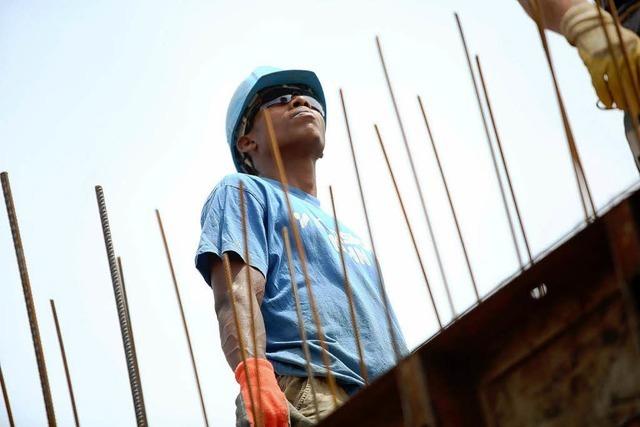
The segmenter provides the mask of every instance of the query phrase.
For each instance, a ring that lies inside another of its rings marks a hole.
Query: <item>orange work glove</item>
[[[248,418],[252,426],[257,426],[253,418],[252,395],[255,408],[256,415],[262,418],[264,427],[285,427],[289,426],[288,404],[285,396],[278,385],[272,365],[268,360],[260,358],[249,358],[245,362],[240,362],[235,369],[235,378],[240,385],[242,397],[244,402]],[[258,381],[261,387],[258,390]]]

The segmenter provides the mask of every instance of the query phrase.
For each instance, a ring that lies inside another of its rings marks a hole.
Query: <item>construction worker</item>
[[[518,0],[528,14],[533,17],[537,3],[543,15],[543,23],[546,28],[564,35],[569,43],[577,48],[580,55],[591,76],[593,86],[599,99],[606,108],[618,108],[625,111],[624,123],[626,136],[637,167],[640,171],[640,142],[637,129],[633,125],[630,114],[638,115],[640,111],[639,98],[640,90],[638,74],[640,70],[640,39],[637,35],[640,31],[640,2],[636,0],[615,0],[615,4],[624,28],[620,28],[624,45],[620,42],[613,17],[609,12],[607,0],[599,0],[602,7],[602,19],[595,6],[585,0]],[[602,24],[603,19],[612,47],[611,52]],[[622,46],[624,46],[628,55],[629,66],[625,63]]]
[[[368,376],[370,381],[396,364],[385,310],[372,253],[355,234],[341,225],[339,237],[335,235],[333,217],[323,210],[317,197],[316,161],[322,157],[325,144],[326,103],[321,83],[313,72],[259,67],[238,87],[230,102],[226,122],[227,141],[238,173],[227,176],[215,187],[204,206],[201,219],[202,232],[196,258],[196,266],[204,278],[213,287],[222,348],[240,386],[240,394],[236,400],[237,426],[255,425],[254,412],[269,427],[312,425],[316,422],[315,402],[322,418],[335,408],[324,364],[321,346],[302,272],[300,256],[294,249],[295,283],[299,293],[310,354],[310,364],[316,380],[312,385],[307,375],[305,357],[282,233],[283,226],[291,229],[286,202],[272,153],[265,115],[270,115],[289,184],[289,196],[305,250],[311,287],[316,300],[328,353],[329,367],[337,383],[336,400],[339,405],[366,383],[360,371],[357,344],[350,316],[337,244],[338,237],[343,244]],[[224,253],[229,257],[235,303],[240,323],[239,332],[234,325],[233,302],[227,290],[222,259]],[[244,258],[242,219],[240,207],[240,182],[244,187],[250,260]],[[399,338],[397,344],[403,354],[407,351],[395,317],[391,312],[391,328]],[[251,317],[247,286],[254,290],[250,297],[258,308]],[[247,361],[242,363],[240,335],[246,347]],[[257,332],[257,348],[252,345],[251,324]],[[246,270],[252,278],[248,282]]]

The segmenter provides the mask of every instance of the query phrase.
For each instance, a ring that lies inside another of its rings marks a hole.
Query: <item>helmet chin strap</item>
[[[252,160],[248,154],[246,153],[241,153],[243,167],[246,173],[253,175],[259,176],[259,174],[257,170],[253,164]]]

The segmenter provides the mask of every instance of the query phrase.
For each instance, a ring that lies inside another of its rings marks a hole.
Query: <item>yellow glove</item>
[[[600,100],[609,108],[614,106],[621,109],[638,113],[640,104],[633,87],[634,82],[638,88],[638,77],[640,57],[640,38],[633,32],[625,28],[620,28],[631,69],[631,75],[625,61],[613,18],[607,11],[601,10],[606,30],[612,47],[613,55],[611,54],[600,16],[594,5],[589,3],[581,3],[570,8],[562,18],[560,29],[567,39],[569,43],[577,47],[579,54],[590,73],[593,85]],[[619,72],[616,71],[616,62]]]

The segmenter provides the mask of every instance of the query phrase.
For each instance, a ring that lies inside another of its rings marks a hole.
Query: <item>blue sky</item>
[[[218,179],[234,171],[225,140],[224,121],[228,100],[238,83],[257,65],[313,69],[324,83],[328,106],[327,149],[318,166],[319,197],[328,209],[328,185],[333,185],[342,222],[366,236],[339,105],[338,88],[345,91],[377,244],[391,299],[412,349],[438,330],[372,126],[380,124],[444,319],[451,317],[375,48],[374,35],[380,35],[458,312],[473,304],[473,294],[449,210],[415,98],[419,93],[425,102],[482,295],[488,292],[518,268],[453,14],[459,11],[472,53],[480,54],[528,237],[535,254],[542,251],[581,222],[581,210],[557,106],[537,32],[514,0],[496,0],[490,3],[465,0],[314,2],[273,1],[103,2],[21,2],[9,0],[0,4],[0,170],[9,171],[19,218],[59,423],[70,426],[73,420],[48,300],[55,298],[67,349],[82,424],[95,426],[134,425],[134,415],[93,187],[104,186],[116,250],[123,260],[149,420],[154,425],[202,425],[187,348],[153,210],[161,209],[181,288],[211,425],[233,425],[233,401],[238,389],[220,348],[212,295],[193,266],[201,206]],[[638,174],[624,138],[621,113],[598,111],[587,73],[574,50],[558,35],[549,36],[562,91],[596,204],[600,206],[637,181]],[[18,425],[42,425],[46,421],[8,221],[0,217],[0,358]],[[0,423],[6,422],[4,406],[0,406]]]

